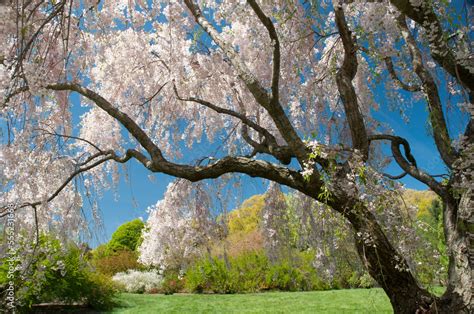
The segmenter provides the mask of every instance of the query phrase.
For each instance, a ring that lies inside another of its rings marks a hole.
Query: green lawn
[[[340,290],[305,292],[273,292],[253,294],[215,295],[179,294],[175,295],[145,294],[122,294],[120,300],[122,307],[117,308],[111,313],[231,313],[393,313],[388,298],[382,289],[353,289],[351,290]]]

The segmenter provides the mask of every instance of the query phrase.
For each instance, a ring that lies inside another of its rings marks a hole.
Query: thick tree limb
[[[206,166],[192,166],[179,164],[167,161],[162,154],[161,150],[156,146],[140,126],[127,115],[116,108],[103,97],[91,90],[74,83],[62,83],[45,86],[51,90],[65,90],[74,91],[90,99],[100,108],[123,125],[148,152],[151,156],[151,160],[138,151],[129,149],[124,157],[119,157],[112,151],[101,151],[91,156],[84,162],[80,164],[80,168],[73,172],[66,180],[47,200],[48,202],[54,199],[69,183],[74,177],[81,173],[91,169],[109,160],[125,163],[131,158],[135,158],[151,171],[163,173],[192,181],[197,181],[205,179],[216,178],[226,173],[235,172],[268,179],[304,192],[311,184],[313,191],[318,191],[322,184],[318,177],[307,183],[300,173],[265,161],[261,161],[243,157],[226,157]],[[42,201],[23,203],[18,208],[41,205]],[[99,160],[88,164],[101,156],[105,156]],[[1,213],[0,217],[7,214]],[[7,212],[4,208],[1,212]]]
[[[444,196],[448,193],[444,187],[439,183],[431,176],[417,167],[415,159],[411,153],[411,149],[409,144],[407,140],[401,137],[392,135],[383,134],[379,135],[373,135],[369,136],[369,142],[379,140],[387,140],[391,142],[391,147],[392,153],[397,163],[402,169],[413,177],[426,184],[435,192],[440,196]],[[403,156],[400,149],[400,145],[404,146],[405,156]]]
[[[160,172],[194,181],[218,177],[226,173],[233,172],[248,174],[249,176],[266,178],[297,189],[302,189],[297,179],[302,176],[297,172],[289,170],[264,161],[259,161],[242,157],[226,157],[213,164],[206,166],[199,166],[195,167],[187,165],[181,165],[167,161],[163,156],[160,149],[155,145],[147,135],[131,118],[113,106],[101,96],[94,92],[77,84],[71,83],[65,83],[63,84],[51,85],[47,88],[55,90],[70,90],[75,91],[94,101],[98,106],[120,122],[137,140],[150,154],[151,161],[147,160],[143,155],[138,155],[136,151],[133,157],[135,157],[150,170],[156,172]]]
[[[229,172],[237,172],[269,179],[287,185],[292,187],[299,181],[295,179],[288,178],[288,171],[290,171],[292,176],[302,176],[297,172],[291,171],[286,168],[277,166],[266,162],[240,157],[226,157],[213,164],[204,167],[200,166],[195,167],[187,165],[182,165],[170,162],[165,159],[161,151],[152,141],[144,131],[130,117],[113,106],[106,100],[95,92],[74,83],[62,83],[64,84],[51,85],[46,88],[56,90],[68,90],[75,91],[95,102],[97,106],[101,108],[118,121],[127,129],[148,152],[151,157],[151,161],[141,154],[139,156],[137,151],[134,151],[134,156],[151,171],[160,172],[194,181],[210,178],[215,178]],[[294,188],[299,189],[296,185]],[[256,167],[253,170],[252,166]]]
[[[307,152],[306,147],[289,120],[280,103],[272,101],[272,99],[268,94],[265,89],[241,59],[236,51],[231,45],[224,41],[216,29],[207,20],[203,15],[199,7],[191,0],[184,0],[186,5],[195,19],[195,20],[218,45],[229,59],[231,63],[236,70],[239,77],[244,83],[255,99],[268,113],[275,123],[280,133],[288,144],[293,150],[301,164],[307,159]]]
[[[386,57],[384,60],[388,71],[392,79],[398,83],[400,87],[402,87],[404,90],[412,92],[416,92],[421,91],[421,87],[418,85],[409,85],[403,82],[398,76],[395,71],[393,63],[391,57]]]
[[[451,141],[443,111],[442,105],[437,86],[434,79],[429,71],[425,67],[423,63],[422,55],[413,36],[408,28],[404,15],[399,15],[397,18],[397,23],[408,46],[412,59],[414,71],[422,82],[423,92],[426,93],[429,112],[429,118],[433,131],[433,137],[437,147],[443,160],[450,169],[453,163],[459,155],[451,145]]]
[[[410,0],[390,0],[390,3],[394,5],[400,12],[407,16],[425,29],[430,40],[431,55],[450,75],[454,77],[466,88],[472,93],[474,93],[474,74],[470,70],[474,65],[474,59],[464,60],[457,60],[452,50],[448,45],[440,22],[433,9],[431,1],[422,1],[420,6],[414,7]]]
[[[293,188],[300,191],[305,191],[306,185],[300,173],[265,161],[257,160],[244,157],[228,157],[220,159],[212,164],[204,166],[192,166],[173,163],[167,161],[155,162],[149,168],[151,171],[163,173],[173,176],[186,179],[194,182],[206,179],[216,178],[226,173],[239,173],[246,174],[252,177],[258,177],[268,179]],[[319,189],[321,182],[313,182],[315,191]]]
[[[261,22],[266,28],[272,41],[274,47],[273,54],[273,62],[272,85],[272,97],[271,101],[273,105],[277,105],[279,102],[279,89],[280,69],[281,57],[280,48],[280,44],[277,32],[271,19],[267,17],[255,0],[247,0],[249,4],[258,17]]]
[[[147,151],[153,158],[164,159],[160,150],[140,127],[136,122],[127,115],[116,108],[104,98],[95,92],[76,83],[58,83],[60,84],[49,85],[45,88],[52,90],[68,90],[77,92],[95,102],[95,104],[121,123],[130,133]]]
[[[145,157],[138,152],[133,150],[128,150],[124,156],[120,157],[116,155],[113,151],[107,151],[95,154],[93,158],[89,158],[90,162],[100,156],[104,157],[86,166],[81,167],[72,173],[55,192],[45,200],[49,202],[56,198],[65,187],[79,174],[98,166],[106,161],[113,160],[120,163],[124,163],[133,157],[137,159],[144,164],[153,172],[165,173],[172,176],[186,179],[194,182],[206,179],[216,178],[228,173],[239,173],[246,174],[252,177],[259,177],[271,180],[303,192],[308,191],[308,183],[305,181],[300,173],[287,168],[278,166],[265,161],[255,160],[243,157],[225,157],[212,164],[205,166],[194,166],[177,164],[163,160],[147,161]],[[40,205],[44,201],[37,201],[35,202],[28,202],[18,205],[15,210],[26,207]],[[313,180],[311,190],[317,191],[321,188],[322,182]],[[6,207],[0,209],[0,218],[8,214]]]
[[[357,49],[354,43],[354,40],[347,24],[342,6],[342,4],[334,6],[336,22],[343,44],[344,50],[344,58],[342,66],[337,72],[336,77],[336,81],[341,98],[344,106],[344,110],[346,115],[351,133],[352,144],[354,148],[360,150],[366,160],[368,157],[368,147],[367,132],[365,127],[364,120],[359,108],[357,97],[352,81],[356,74],[358,65],[357,58]]]

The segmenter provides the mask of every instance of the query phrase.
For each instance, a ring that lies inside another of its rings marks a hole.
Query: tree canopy
[[[0,162],[1,200],[0,218],[8,216],[8,204],[14,204],[20,225],[33,230],[63,227],[67,233],[78,233],[87,226],[81,211],[86,199],[97,197],[118,182],[119,165],[134,159],[152,173],[161,173],[188,180],[180,184],[186,192],[182,199],[171,189],[153,211],[158,217],[164,206],[180,206],[198,192],[204,204],[209,200],[199,187],[193,192],[190,183],[240,174],[262,178],[298,191],[312,202],[322,202],[341,215],[352,225],[357,252],[371,276],[384,288],[397,314],[434,310],[465,313],[472,311],[472,257],[469,249],[472,226],[472,189],[474,72],[468,12],[462,11],[456,1],[380,0],[340,1],[195,1],[191,0],[163,1],[21,1],[0,2],[0,42],[0,80],[2,135]],[[398,179],[408,175],[425,184],[442,199],[444,231],[450,259],[448,288],[440,299],[420,286],[388,225],[395,220]],[[410,141],[394,133],[390,115],[407,116],[410,106],[424,106],[429,115],[425,119],[446,174],[427,173],[412,153]],[[207,154],[191,161],[185,153],[204,146]],[[401,175],[384,173],[390,161],[401,167]],[[194,204],[192,208],[202,219],[205,205]],[[184,214],[181,210],[173,215],[178,221]],[[379,118],[378,109],[390,118]],[[95,204],[92,217],[99,217]],[[206,234],[196,228],[194,235]]]
[[[135,251],[142,241],[141,237],[142,231],[144,224],[140,219],[135,219],[119,226],[115,232],[112,235],[111,239],[108,243],[108,248],[113,251],[117,251],[127,249],[131,251]]]

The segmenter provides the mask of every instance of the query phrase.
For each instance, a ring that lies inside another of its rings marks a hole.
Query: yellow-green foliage
[[[241,232],[234,233],[227,236],[225,240],[227,244],[226,249],[228,255],[233,257],[238,256],[246,252],[249,252],[261,250],[263,247],[263,238],[261,230],[257,229],[247,233]],[[223,256],[223,249],[221,244],[218,244],[213,250],[214,255],[219,256]]]
[[[240,208],[233,211],[228,215],[228,219],[229,235],[240,232],[246,233],[250,233],[258,229],[260,223],[261,217],[261,212],[264,206],[265,201],[265,195],[255,195],[250,198],[244,201]]]
[[[112,276],[119,272],[123,272],[130,269],[139,269],[143,266],[137,261],[138,257],[136,252],[128,250],[121,250],[109,255],[96,258],[93,258],[92,263],[96,270],[100,273],[110,276]]]
[[[411,190],[409,189],[404,192],[403,197],[407,205],[417,206],[418,210],[416,214],[418,218],[427,218],[431,216],[429,209],[432,204],[433,200],[437,198],[436,194],[434,192],[427,190],[423,191]]]
[[[233,256],[237,256],[243,253],[260,250],[263,246],[263,240],[260,226],[262,210],[265,204],[265,195],[254,195],[243,202],[241,206],[229,213],[227,222],[228,228],[228,235],[224,240],[228,255]],[[223,243],[216,243],[212,250],[214,256],[222,256],[223,252]]]

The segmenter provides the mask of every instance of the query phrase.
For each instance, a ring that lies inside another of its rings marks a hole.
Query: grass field
[[[305,292],[273,292],[254,294],[214,295],[178,294],[174,295],[146,294],[121,294],[120,301],[122,305],[111,313],[231,313],[392,313],[390,303],[388,298],[382,289],[353,289],[351,290],[340,290]]]

